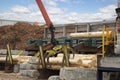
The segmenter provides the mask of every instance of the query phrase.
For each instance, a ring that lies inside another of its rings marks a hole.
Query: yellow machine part
[[[116,32],[115,31],[111,31],[108,26],[107,27],[102,29],[102,58],[104,58],[105,52],[105,45],[108,46],[112,44],[115,45],[116,43]],[[106,36],[105,34],[106,31]],[[105,39],[106,39],[106,40],[105,41]]]
[[[47,50],[46,52],[48,56],[53,56],[57,53],[53,50]]]
[[[7,46],[7,50],[9,59],[11,64],[13,64],[13,60],[12,57],[10,44],[8,42]]]
[[[24,51],[22,50],[17,53],[18,56],[19,54],[19,56],[23,54]]]
[[[109,27],[106,27],[106,45],[109,45],[111,42],[112,44],[111,39],[114,38],[114,32],[112,31],[110,31]]]
[[[104,27],[102,30],[102,58],[104,58],[105,52],[105,46],[104,45],[105,41],[104,37],[105,39],[104,31]]]
[[[46,52],[48,56],[53,56],[61,51],[62,51],[62,46],[60,45],[55,46],[52,50],[47,50]]]
[[[57,52],[61,51],[62,50],[62,46],[60,45],[58,45],[54,47],[53,50]]]

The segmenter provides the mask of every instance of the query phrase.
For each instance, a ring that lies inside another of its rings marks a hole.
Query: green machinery
[[[38,46],[38,50],[39,50],[37,54],[35,55],[36,57],[39,56],[42,62],[42,67],[45,68],[47,67],[46,64],[49,64],[49,57],[55,56],[61,52],[64,54],[63,60],[63,64],[66,66],[69,66],[69,54],[67,53],[73,53],[73,57],[74,55],[74,53],[95,53],[93,54],[98,53],[102,53],[102,54],[104,58],[105,53],[114,54],[111,52],[114,52],[114,46],[116,43],[116,36],[115,31],[113,34],[113,31],[110,35],[109,33],[110,31],[107,27],[104,31],[104,28],[101,35],[101,37],[94,37],[96,38],[92,37],[76,38],[61,38],[56,40],[60,43],[59,44],[55,46],[49,43],[51,42],[48,40],[31,40],[30,39],[29,44],[35,44],[33,45]],[[47,58],[47,63],[45,62],[45,58]],[[106,31],[106,35],[105,33]]]

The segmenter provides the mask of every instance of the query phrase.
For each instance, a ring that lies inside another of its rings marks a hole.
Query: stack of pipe
[[[97,66],[97,55],[95,54],[75,54],[75,55],[73,59],[73,54],[70,54],[70,60],[69,58],[70,66],[70,67],[74,67],[87,68],[96,68]],[[62,64],[63,54],[58,54],[58,56],[56,57],[50,57],[49,62],[51,64],[51,68],[54,69],[60,69]]]
[[[70,67],[74,67],[87,68],[96,68],[97,66],[97,55],[95,54],[75,54],[74,58],[73,55],[74,54],[70,54],[70,60],[69,58],[70,66]],[[63,61],[63,54],[61,53],[62,54],[58,54],[57,57],[51,57],[49,58],[49,62],[51,66],[51,69],[56,69],[54,70],[59,69],[60,69],[62,65]],[[17,56],[13,56],[13,61],[15,61],[19,64],[27,62],[25,63],[29,63],[29,61],[31,58],[35,58],[34,61],[31,62],[33,62],[37,64],[38,64],[38,60],[40,59],[30,56],[19,56],[15,55]],[[0,61],[5,62],[6,58],[7,57],[2,57],[1,56]],[[47,64],[47,59],[45,61]],[[41,66],[41,61],[39,65]]]
[[[99,32],[88,32],[76,33],[71,33],[70,36],[72,38],[97,38],[102,37],[103,32],[101,31],[97,31]],[[112,35],[112,33],[113,32],[109,31],[109,35]],[[107,33],[105,30],[104,33],[105,37]]]

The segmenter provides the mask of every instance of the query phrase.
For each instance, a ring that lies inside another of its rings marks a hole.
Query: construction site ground
[[[0,71],[0,80],[37,80],[35,78],[25,77],[27,76],[22,76],[18,73],[8,73],[10,74],[3,72],[5,71]]]

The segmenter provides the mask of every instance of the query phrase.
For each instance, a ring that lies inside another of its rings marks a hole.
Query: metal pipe
[[[70,37],[73,38],[98,38],[102,37],[102,31],[97,31],[99,32],[88,32],[76,33],[70,33]],[[109,32],[104,31],[105,38],[106,36],[111,37],[112,33],[113,35],[112,31],[107,31]],[[107,34],[108,34],[108,35],[107,36]]]

